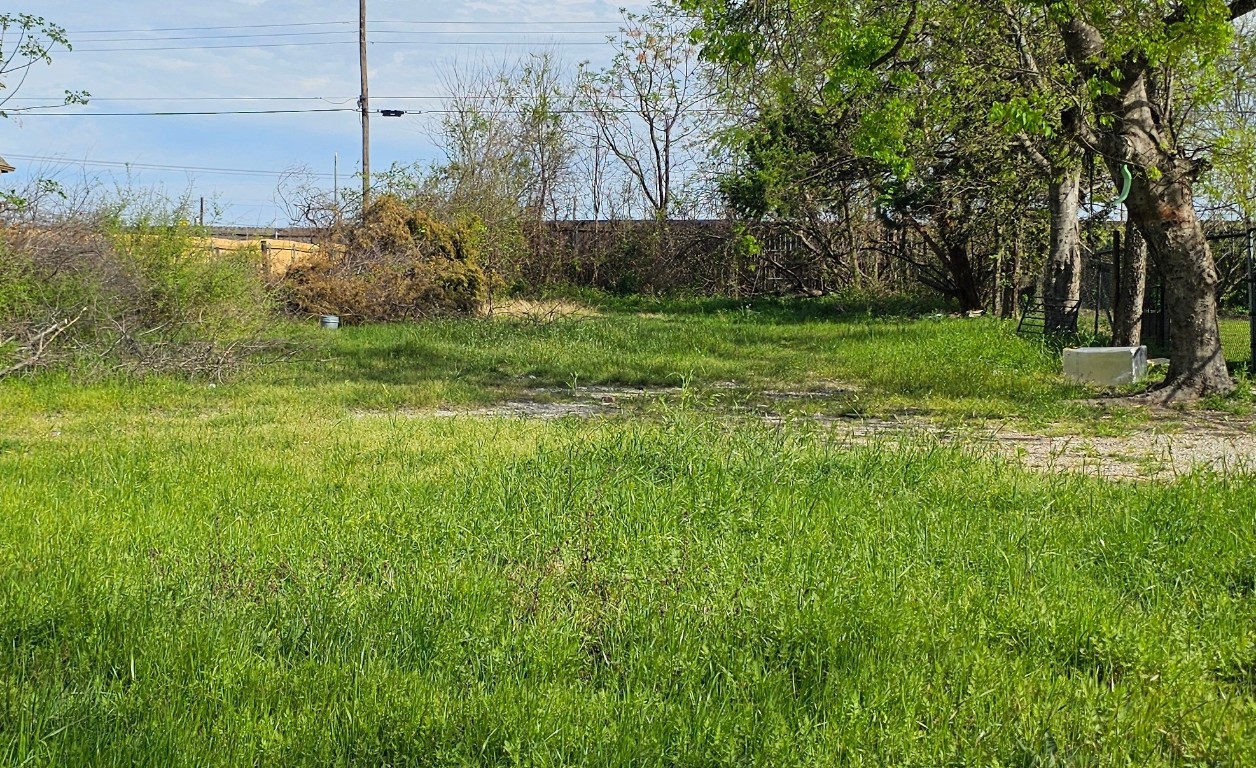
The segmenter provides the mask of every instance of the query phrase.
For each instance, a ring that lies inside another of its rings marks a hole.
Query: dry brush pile
[[[310,315],[332,314],[349,323],[399,321],[476,314],[488,296],[490,280],[478,262],[479,246],[476,227],[444,224],[421,209],[393,195],[380,195],[369,205],[361,222],[332,228],[319,254],[290,269],[284,277],[285,300],[290,311]]]

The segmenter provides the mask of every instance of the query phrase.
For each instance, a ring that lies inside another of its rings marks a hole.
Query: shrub
[[[477,313],[488,294],[489,280],[478,262],[471,229],[448,225],[390,195],[380,195],[368,208],[365,221],[342,232],[337,240],[325,246],[319,256],[289,270],[284,279],[287,304],[292,311],[307,314],[335,314],[347,322],[394,321]]]
[[[0,376],[51,366],[71,366],[85,373],[164,371],[219,376],[241,364],[247,351],[257,346],[274,305],[260,275],[260,253],[245,251],[216,255],[201,231],[182,223],[181,211],[169,208],[136,214],[119,205],[93,214],[32,219],[7,225],[0,234]]]

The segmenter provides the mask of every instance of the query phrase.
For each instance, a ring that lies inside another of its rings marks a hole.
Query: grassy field
[[[601,316],[560,322],[459,322],[301,334],[314,348],[304,359],[218,385],[157,380],[80,385],[64,377],[0,383],[0,764],[61,765],[1256,765],[1256,484],[1250,476],[1194,474],[1171,483],[1112,483],[1078,476],[1033,474],[923,437],[855,446],[805,419],[774,426],[718,401],[787,388],[838,391],[821,409],[1086,422],[1050,351],[1014,337],[1002,323],[945,318],[879,319],[819,306],[762,305],[746,308],[621,306]],[[608,418],[544,421],[430,414],[517,397],[545,397],[589,383],[686,387],[655,406]]]
[[[1250,319],[1243,317],[1221,318],[1220,325],[1222,347],[1228,361],[1232,367],[1242,365],[1250,365],[1251,359],[1250,330]]]

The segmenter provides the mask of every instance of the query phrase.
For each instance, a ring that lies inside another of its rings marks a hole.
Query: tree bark
[[[1002,266],[1003,271],[1002,288],[1002,318],[1014,318],[1019,315],[1020,281],[1020,270],[1022,258],[1022,244],[1019,228],[1013,239],[1011,249],[1011,258],[1005,260]]]
[[[962,312],[968,313],[982,311],[985,307],[982,280],[972,262],[970,251],[972,242],[968,235],[955,226],[950,216],[944,213],[938,216],[936,222],[937,237],[932,236],[928,229],[908,214],[907,219],[939,262],[940,270],[934,270],[932,276],[923,271],[916,276],[922,283],[956,299]],[[924,265],[908,257],[908,261],[923,269]]]
[[[969,250],[969,243],[965,242],[948,245],[948,268],[955,285],[955,297],[959,301],[961,312],[978,312],[984,309],[985,304],[979,279],[973,268]]]
[[[1148,179],[1146,169],[1138,168],[1128,204],[1131,218],[1160,267],[1165,283],[1166,309],[1171,329],[1168,343],[1170,366],[1163,388],[1162,399],[1173,400],[1228,393],[1234,388],[1221,348],[1216,300],[1217,273],[1205,234],[1194,212],[1191,185],[1176,168],[1158,180]],[[1174,158],[1163,157],[1164,151],[1144,137],[1131,141],[1140,150],[1139,155],[1160,154],[1161,165],[1175,165]]]
[[[1142,322],[1146,283],[1148,256],[1147,244],[1132,221],[1127,223],[1122,245],[1113,314],[1113,344],[1117,346],[1137,346],[1141,344]]]
[[[1135,51],[1116,61],[1107,60],[1106,42],[1100,32],[1077,15],[1060,25],[1069,60],[1086,76],[1116,81],[1093,99],[1101,128],[1096,133],[1082,127],[1082,141],[1098,146],[1114,178],[1121,178],[1121,166],[1128,166],[1133,178],[1126,204],[1130,219],[1142,235],[1166,282],[1167,313],[1173,329],[1169,343],[1170,368],[1155,397],[1164,402],[1231,392],[1234,386],[1221,351],[1216,301],[1217,272],[1204,232],[1193,207],[1193,181],[1199,170],[1195,162],[1178,151],[1171,131],[1153,106],[1148,81],[1152,66]]]
[[[1043,299],[1046,333],[1075,332],[1081,297],[1082,265],[1081,241],[1078,221],[1081,173],[1080,166],[1058,172],[1051,180],[1049,190],[1050,230],[1050,249],[1044,269],[1043,284]]]

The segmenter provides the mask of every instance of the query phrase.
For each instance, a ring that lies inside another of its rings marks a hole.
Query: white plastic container
[[[1146,377],[1148,365],[1147,346],[1128,347],[1067,348],[1063,352],[1063,369],[1066,376],[1082,382],[1102,386],[1119,386],[1138,382]]]
[[[333,330],[338,328],[340,323],[340,318],[335,315],[323,315],[320,319],[320,328]]]

